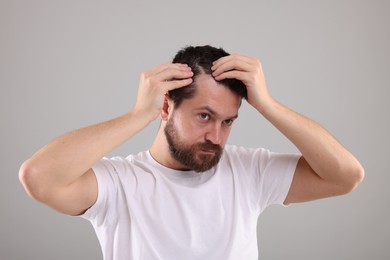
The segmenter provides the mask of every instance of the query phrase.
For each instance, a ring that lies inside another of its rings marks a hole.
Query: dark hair
[[[212,68],[212,63],[222,57],[230,55],[226,51],[221,48],[217,48],[207,45],[205,46],[195,46],[197,47],[189,46],[184,48],[177,53],[173,60],[173,63],[179,63],[186,64],[191,67],[193,74],[194,72],[193,78],[202,73],[211,75],[212,73],[211,66]],[[190,99],[195,95],[196,91],[195,80],[193,83],[187,86],[170,91],[169,90],[169,95],[175,104],[176,107],[178,107],[184,99]],[[225,80],[217,81],[227,87],[235,93],[242,98],[247,98],[247,91],[245,86],[242,81],[235,79],[223,79]]]

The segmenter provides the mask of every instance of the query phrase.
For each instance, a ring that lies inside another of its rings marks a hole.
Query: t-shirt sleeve
[[[267,207],[271,205],[276,204],[286,206],[282,203],[284,203],[290,189],[293,177],[296,169],[297,163],[301,155],[295,154],[284,154],[267,151],[265,153],[265,157],[260,163],[260,173],[258,176],[258,182],[260,194],[259,195],[259,205],[261,210],[263,210]]]
[[[115,207],[115,201],[117,197],[118,189],[120,185],[120,179],[118,174],[123,166],[123,159],[118,157],[113,159],[104,158],[100,160],[93,165],[92,169],[96,177],[98,186],[98,194],[96,202],[83,214],[82,213],[81,217],[91,221],[96,221],[98,225],[99,221],[106,221],[109,216],[107,216],[109,207]]]
[[[261,212],[269,206],[275,204],[284,205],[283,203],[289,191],[296,168],[298,160],[301,155],[295,154],[275,153],[263,148],[251,149],[239,147],[240,148],[233,148],[233,153],[236,153],[235,157],[240,159],[235,161],[234,165],[238,165],[238,171],[246,176],[245,188],[250,195],[251,200],[257,209]]]

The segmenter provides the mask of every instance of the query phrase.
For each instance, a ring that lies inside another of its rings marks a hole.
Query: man
[[[288,109],[272,98],[268,92],[260,62],[255,59],[239,55],[230,55],[223,50],[208,46],[186,47],[178,53],[172,63],[163,64],[141,75],[136,103],[130,112],[115,119],[69,133],[50,142],[23,164],[20,170],[20,179],[30,196],[63,213],[71,215],[79,215],[91,221],[99,238],[105,259],[258,259],[256,228],[258,215],[270,204],[288,204],[307,201],[344,194],[353,190],[363,180],[364,172],[359,162],[328,133],[316,123]],[[253,149],[225,145],[243,97],[298,148],[302,155],[277,154],[261,148]],[[123,158],[101,158],[144,128],[159,116],[162,120],[159,130],[150,150]]]

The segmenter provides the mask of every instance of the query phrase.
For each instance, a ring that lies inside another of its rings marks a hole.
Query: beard
[[[199,172],[203,172],[208,170],[215,166],[219,161],[223,152],[223,150],[221,146],[217,144],[214,144],[208,141],[201,143],[197,143],[189,145],[184,143],[179,136],[177,130],[174,125],[173,117],[168,120],[164,130],[169,147],[170,153],[173,158],[184,166],[194,171]]]

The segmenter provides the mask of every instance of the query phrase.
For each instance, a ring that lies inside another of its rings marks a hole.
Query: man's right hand
[[[132,111],[114,119],[70,132],[55,139],[43,147],[29,159],[24,162],[20,169],[19,177],[28,194],[39,201],[65,214],[74,215],[81,214],[95,203],[98,193],[97,181],[92,169],[93,165],[105,155],[140,131],[159,115],[163,107],[165,95],[168,91],[191,84],[193,75],[188,65],[167,63],[145,72],[141,76],[136,104]]]
[[[187,64],[171,63],[165,63],[155,68],[142,73],[140,79],[136,103],[133,109],[133,113],[141,114],[147,117],[151,121],[156,119],[160,113],[164,103],[164,96],[168,91],[186,86],[192,83],[192,79],[193,73]]]

